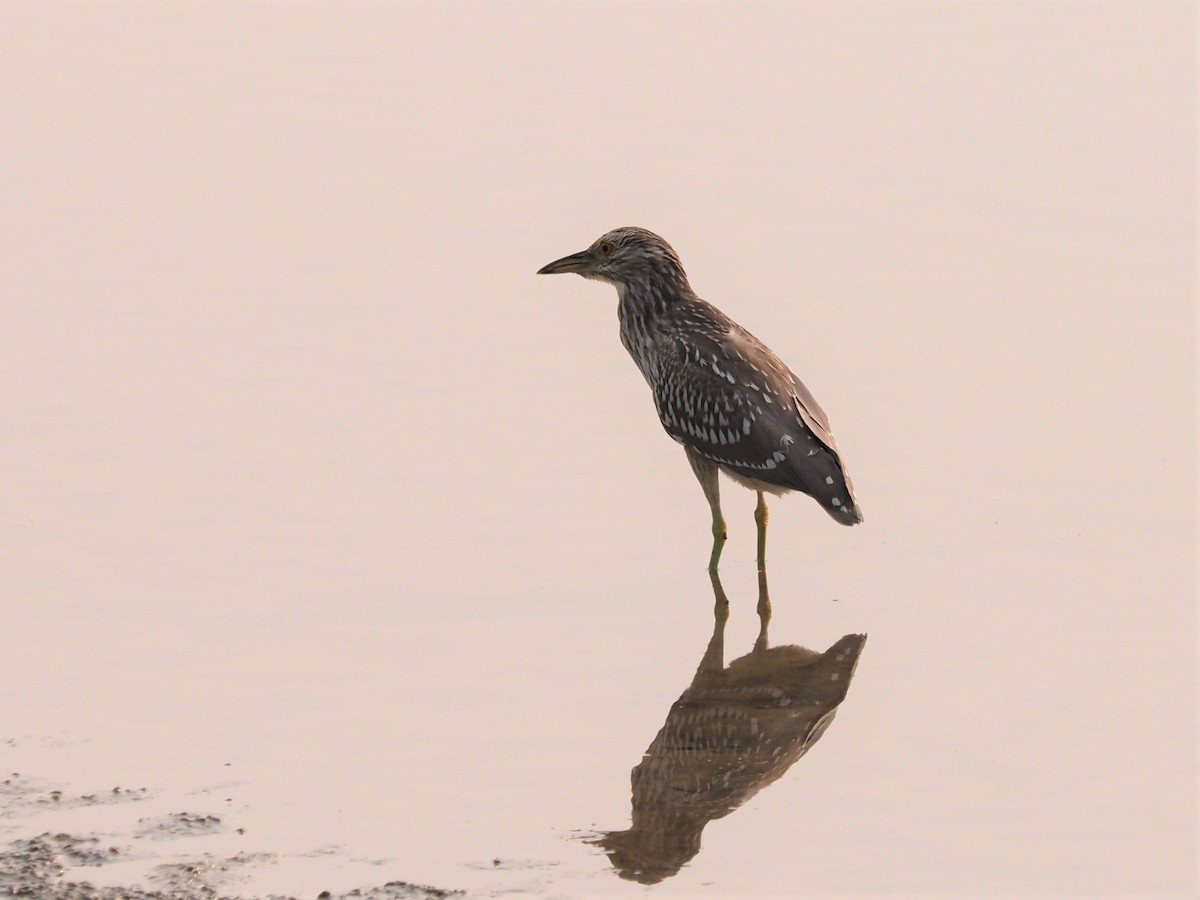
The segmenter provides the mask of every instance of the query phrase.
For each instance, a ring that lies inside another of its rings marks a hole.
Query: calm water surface
[[[4,260],[0,267],[0,528],[0,766],[69,796],[146,786],[145,802],[55,809],[11,803],[0,817],[0,840],[65,829],[129,846],[139,820],[179,810],[220,816],[227,830],[182,846],[134,841],[125,861],[71,876],[126,884],[180,854],[265,854],[224,892],[305,896],[402,879],[496,897],[1186,897],[1196,892],[1195,11],[1186,5],[68,5],[8,4],[0,13]],[[806,497],[775,501],[768,550],[769,624],[754,563],[753,495],[725,483],[729,536],[718,586],[707,578],[708,509],[680,450],[662,433],[644,384],[617,341],[612,288],[533,272],[621,224],[649,226],[675,244],[697,290],[763,338],[801,375],[829,413],[866,514],[862,528],[839,529]]]

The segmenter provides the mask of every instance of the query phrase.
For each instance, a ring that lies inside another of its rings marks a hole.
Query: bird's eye
[[[601,256],[607,257],[613,252],[613,245],[609,242],[606,241],[601,243],[598,249]]]

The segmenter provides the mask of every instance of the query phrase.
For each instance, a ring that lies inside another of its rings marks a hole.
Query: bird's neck
[[[652,276],[637,281],[625,282],[614,282],[617,291],[619,303],[618,309],[622,319],[634,315],[644,320],[649,321],[666,315],[675,307],[695,299],[695,295],[685,279]]]
[[[682,311],[681,307],[696,298],[685,282],[680,290],[680,284],[658,285],[651,283],[617,283],[619,328],[621,341],[648,382],[653,386],[656,380],[660,342],[668,338],[671,332],[670,322]]]

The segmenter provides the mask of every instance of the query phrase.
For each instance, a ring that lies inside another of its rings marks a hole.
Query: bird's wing
[[[851,525],[863,520],[849,478],[844,470],[824,412],[801,382],[771,351],[735,325],[722,333],[676,335],[659,347],[659,376],[651,380],[661,422],[671,437],[735,475],[783,488],[801,491],[815,498],[826,512],[841,524]]]
[[[829,449],[836,454],[838,449],[825,412],[805,385],[773,352],[746,330],[734,324],[720,342],[726,354],[738,360],[753,360],[756,367],[764,371],[774,389],[790,393],[796,409],[805,426]]]
[[[663,426],[671,437],[715,462],[748,477],[800,490],[790,467],[782,465],[794,444],[828,444],[822,434],[829,434],[824,414],[804,390],[817,415],[806,411],[794,387],[795,377],[767,351],[780,373],[762,365],[762,351],[756,349],[753,356],[738,356],[735,347],[718,338],[693,336],[673,338],[659,349],[660,377],[654,380],[654,400]]]

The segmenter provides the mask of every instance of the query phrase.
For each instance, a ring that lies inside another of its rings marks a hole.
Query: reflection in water
[[[702,831],[710,821],[727,815],[763,788],[780,778],[824,733],[846,693],[867,636],[845,635],[822,654],[797,646],[768,647],[767,629],[771,613],[765,573],[760,569],[758,612],[762,626],[752,651],[725,667],[723,640],[729,605],[717,574],[711,574],[716,602],[714,632],[690,686],[670,708],[665,723],[632,773],[632,825],[628,830],[603,833],[589,841],[603,848],[620,877],[650,884],[670,877],[699,852]]]

